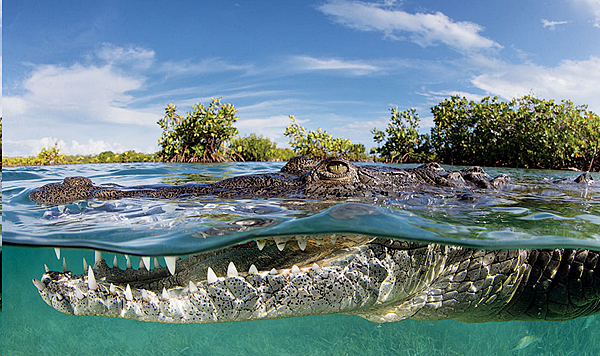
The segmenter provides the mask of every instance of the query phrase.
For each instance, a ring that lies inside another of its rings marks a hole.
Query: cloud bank
[[[318,7],[320,11],[329,16],[336,22],[347,27],[361,31],[371,31],[382,32],[385,37],[397,40],[409,40],[423,47],[444,44],[459,52],[470,52],[485,49],[497,49],[502,47],[496,42],[479,34],[484,28],[472,22],[462,21],[457,22],[440,12],[432,13],[416,13],[412,14],[401,10],[388,8],[384,5],[357,1],[330,1]]]

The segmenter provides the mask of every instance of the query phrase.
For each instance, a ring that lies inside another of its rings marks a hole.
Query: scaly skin
[[[556,249],[487,251],[461,247],[398,241],[354,235],[340,236],[328,236],[330,244],[322,247],[318,239],[306,241],[307,237],[296,237],[298,244],[279,251],[279,243],[256,249],[253,242],[180,260],[173,275],[164,266],[151,270],[109,268],[103,260],[98,260],[86,276],[47,271],[35,284],[43,299],[54,308],[67,314],[108,316],[156,322],[179,323],[205,323],[337,313],[355,314],[376,322],[398,321],[407,318],[426,320],[451,319],[472,322],[519,320],[565,320],[600,312],[600,274],[597,270],[598,252],[588,250]],[[306,198],[327,202],[353,201],[385,199],[420,190],[428,193],[457,194],[467,191],[500,188],[508,181],[506,175],[493,179],[479,168],[473,167],[457,171],[448,171],[435,164],[427,164],[411,170],[365,166],[357,167],[342,158],[329,158],[321,162],[299,157],[292,160],[277,173],[235,177],[212,184],[122,188],[95,186],[88,178],[74,177],[36,189],[30,193],[30,200],[43,204],[63,204],[79,200],[96,199],[103,200],[130,197],[171,198],[204,195],[213,195],[226,198]]]
[[[357,167],[344,158],[332,157],[319,162],[303,157],[296,157],[286,164],[280,172],[235,177],[211,184],[191,184],[179,186],[153,186],[122,188],[95,186],[92,181],[84,177],[67,177],[60,183],[51,183],[32,191],[29,196],[32,201],[44,204],[64,204],[88,199],[108,200],[132,197],[167,198],[212,195],[227,198],[303,198],[325,200],[341,200],[347,198],[354,198],[369,201],[378,198],[394,197],[403,192],[413,192],[421,189],[448,188],[467,190],[496,188],[505,185],[508,180],[507,176],[503,175],[493,179],[479,167],[472,167],[457,171],[444,170],[438,163],[429,163],[416,168],[402,169],[368,166]]]
[[[67,314],[108,316],[154,322],[177,323],[210,323],[337,313],[354,314],[375,322],[390,322],[409,318],[423,320],[451,319],[469,322],[521,320],[565,320],[598,313],[600,309],[600,274],[597,270],[598,253],[593,251],[566,249],[542,250],[502,250],[490,251],[460,247],[376,239],[366,243],[354,242],[353,246],[335,250],[334,254],[319,260],[315,266],[302,265],[297,269],[289,267],[270,272],[225,274],[224,268],[216,268],[220,278],[209,280],[204,263],[206,255],[178,261],[179,272],[171,277],[164,266],[152,271],[109,268],[102,259],[94,265],[94,275],[98,285],[90,287],[89,276],[55,272],[44,273],[41,281],[34,281],[43,299],[54,308]],[[209,259],[211,263],[221,266],[231,254],[249,255],[252,245],[221,253]],[[286,258],[273,259],[275,246],[264,250],[269,259],[266,263],[282,263]],[[308,246],[306,256],[315,256],[316,246]],[[291,249],[287,254],[294,256],[297,251]],[[131,295],[127,297],[126,289],[131,289]]]

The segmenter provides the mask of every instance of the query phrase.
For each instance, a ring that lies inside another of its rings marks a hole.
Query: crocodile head
[[[245,243],[180,259],[165,256],[165,267],[156,258],[152,269],[151,258],[142,258],[139,269],[119,268],[116,257],[110,268],[98,252],[95,263],[80,275],[72,273],[65,266],[62,272],[47,271],[40,280],[33,281],[44,301],[56,309],[68,314],[106,316],[156,322],[179,323],[208,323],[338,313],[355,314],[377,322],[397,321],[407,318],[432,320],[451,319],[473,322],[516,320],[564,320],[596,313],[600,310],[600,276],[597,251],[566,249],[492,251],[462,247],[394,240],[357,234],[330,234],[311,236],[280,236]],[[200,185],[133,187],[97,186],[85,178],[73,178],[39,188],[30,194],[32,200],[51,205],[82,199],[115,199],[133,196],[168,198],[207,195],[227,197],[279,197],[316,199],[320,201],[376,200],[418,190],[450,192],[479,189],[494,189],[506,183],[506,176],[493,179],[478,167],[449,172],[435,163],[409,169],[356,166],[342,158],[331,158],[319,162],[302,157],[292,160],[277,173],[237,177],[210,184]]]
[[[130,197],[170,198],[212,195],[227,198],[303,198],[337,202],[349,199],[371,202],[421,190],[438,189],[461,189],[465,190],[499,188],[506,184],[508,177],[503,175],[493,179],[479,167],[472,167],[457,171],[444,170],[438,163],[430,163],[414,168],[401,169],[375,166],[356,166],[343,157],[331,157],[319,162],[305,157],[296,157],[291,160],[277,173],[260,174],[234,177],[211,184],[191,184],[179,186],[149,186],[124,188],[117,186],[96,186],[90,179],[83,177],[69,177],[60,182],[48,184],[32,191],[29,196],[32,201],[44,204],[64,204],[80,200],[96,199],[103,200],[118,199]]]

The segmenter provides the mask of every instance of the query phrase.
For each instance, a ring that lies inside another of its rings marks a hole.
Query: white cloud
[[[44,137],[40,139],[12,140],[8,139],[4,140],[4,144],[10,151],[12,156],[20,156],[24,157],[31,156],[36,156],[42,149],[52,147],[56,144],[61,153],[66,153],[74,155],[82,155],[97,154],[104,151],[112,151],[116,153],[121,153],[131,148],[126,148],[120,143],[110,143],[99,140],[90,139],[85,143],[80,143],[73,139],[69,145],[64,140],[53,137]]]
[[[362,61],[350,61],[333,58],[325,59],[320,59],[308,56],[292,56],[289,61],[291,66],[296,70],[303,71],[334,71],[341,72],[355,76],[359,76],[366,75],[381,71],[383,69],[375,65],[369,64]]]
[[[119,73],[111,64],[100,66],[75,64],[69,67],[50,65],[37,66],[23,83],[23,94],[4,97],[4,107],[7,117],[14,119],[33,117],[42,117],[47,118],[49,123],[54,122],[60,122],[64,125],[70,122],[107,122],[133,124],[143,126],[154,126],[156,121],[156,114],[126,107],[134,99],[129,93],[143,88],[144,78]]]
[[[549,28],[550,30],[554,30],[556,26],[561,25],[567,24],[569,22],[567,21],[551,21],[544,19],[541,20],[541,21],[544,28]]]
[[[239,65],[230,63],[220,58],[209,58],[198,62],[182,61],[176,62],[170,61],[166,62],[161,65],[161,70],[169,75],[179,76],[190,75],[197,75],[222,72],[231,71],[251,71],[254,67],[251,65]]]
[[[427,98],[429,104],[436,105],[445,99],[449,99],[451,96],[455,96],[464,97],[468,100],[476,101],[480,101],[483,97],[482,95],[461,91],[455,90],[443,90],[439,91],[426,91],[418,93],[417,94],[421,95]]]
[[[288,147],[288,138],[284,136],[285,129],[291,122],[288,115],[276,115],[274,116],[255,118],[243,118],[236,122],[236,127],[238,128],[241,137],[254,133],[268,138],[277,143],[277,146],[281,148]]]
[[[126,48],[113,45],[109,43],[104,43],[97,52],[96,55],[101,59],[110,64],[130,65],[135,68],[146,69],[151,66],[154,60],[155,52],[138,46],[130,46]]]
[[[479,25],[471,22],[463,21],[456,22],[440,12],[432,13],[418,13],[412,14],[404,11],[390,9],[385,5],[355,1],[330,1],[320,6],[319,10],[333,18],[336,22],[351,28],[363,31],[381,31],[387,38],[398,39],[407,39],[423,47],[435,45],[443,43],[460,52],[469,52],[484,49],[502,48],[499,44],[479,34],[484,29]]]
[[[568,99],[573,101],[577,104],[587,104],[592,111],[600,112],[600,97],[597,92],[600,87],[600,57],[591,57],[586,60],[564,60],[554,67],[547,67],[534,64],[512,65],[508,64],[475,77],[471,81],[473,85],[489,93],[500,96],[507,100],[528,94],[532,91],[541,98],[548,99]]]
[[[571,0],[576,3],[581,3],[586,7],[588,11],[590,11],[597,21],[600,21],[600,0]]]

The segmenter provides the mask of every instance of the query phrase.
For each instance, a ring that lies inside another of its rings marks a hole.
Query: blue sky
[[[155,152],[161,131],[157,124],[167,103],[175,103],[182,114],[198,102],[208,104],[211,97],[222,97],[222,102],[234,104],[238,110],[240,135],[255,133],[274,139],[280,148],[288,145],[283,133],[292,114],[308,129],[322,128],[335,135],[373,146],[371,128],[383,129],[390,119],[390,107],[417,108],[424,131],[433,125],[430,107],[455,93],[474,100],[489,94],[508,100],[532,92],[544,99],[570,99],[600,114],[600,0],[526,1],[322,1],[21,1],[4,2],[1,28],[5,45],[2,58],[4,149],[5,156],[33,155],[57,141],[63,153],[84,154],[133,149],[144,152]]]

